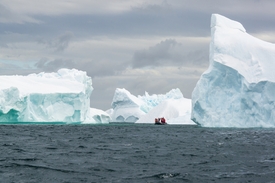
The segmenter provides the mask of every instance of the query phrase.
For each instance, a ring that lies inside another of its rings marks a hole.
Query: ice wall
[[[246,31],[240,23],[214,13],[211,18],[211,25],[210,62],[208,70],[202,75],[195,88],[192,94],[192,120],[202,126],[211,127],[275,127],[275,62],[275,45],[258,39],[246,33]]]
[[[93,89],[92,86],[92,81],[90,77],[86,75],[86,72],[81,71],[74,69],[71,70],[67,69],[61,69],[54,73],[47,73],[31,74],[27,76],[0,76],[0,122],[76,122],[80,122],[84,121],[90,108],[90,96]]]

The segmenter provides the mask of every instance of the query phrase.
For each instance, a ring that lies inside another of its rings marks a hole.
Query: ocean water
[[[26,125],[0,125],[0,182],[7,183],[49,183],[114,182],[133,183],[160,182],[193,182],[197,183],[208,182],[226,182],[230,183],[257,182],[262,183],[275,182],[275,129],[244,129],[222,128],[203,128],[195,126],[171,125],[134,125],[124,124],[94,125]]]

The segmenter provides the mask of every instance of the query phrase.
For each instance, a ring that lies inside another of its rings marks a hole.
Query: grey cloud
[[[126,86],[125,86],[132,94],[137,95],[144,95],[145,90],[146,91],[151,95],[152,94],[162,94],[166,93],[172,89],[177,88],[179,88],[182,92],[184,96],[184,97],[191,98],[192,91],[196,84],[199,78],[199,75],[198,78],[187,78],[183,72],[182,74],[177,77],[170,78],[168,77],[150,77],[150,79],[146,76],[140,76],[139,79],[138,79],[131,83]],[[150,81],[148,82],[144,82],[145,80],[149,80]]]
[[[69,59],[61,59],[63,58],[55,59],[51,59],[44,57],[45,58],[41,58],[38,62],[34,63],[33,67],[22,67],[12,63],[0,63],[0,73],[6,75],[13,75],[17,74],[21,75],[25,75],[33,73],[46,72],[55,72],[59,69],[62,68],[66,68],[71,69],[73,68],[81,70],[86,71],[88,75],[94,78],[97,77],[101,77],[118,75],[125,70],[125,68],[129,66],[129,64],[125,62],[119,62],[104,60],[106,61],[76,61]]]
[[[44,23],[38,24],[28,24],[30,23],[22,24],[3,24],[0,28],[0,33],[8,30],[11,32],[23,34],[29,34],[33,36],[37,36],[46,37],[46,39],[40,42],[50,46],[54,46],[53,40],[48,40],[48,37],[55,35],[61,32],[69,31],[74,33],[78,38],[98,36],[123,36],[164,35],[208,35],[204,33],[209,29],[209,25],[210,15],[205,17],[205,14],[195,14],[191,12],[183,12],[171,9],[173,10],[158,11],[156,10],[152,12],[135,10],[128,12],[112,15],[114,14],[82,15],[66,15],[53,17],[45,16],[32,16]],[[191,17],[194,20],[190,21]]]
[[[172,61],[176,61],[174,59],[174,57],[177,57],[170,52],[178,46],[180,46],[181,45],[174,40],[172,39],[168,39],[164,41],[163,41],[152,47],[151,47],[147,50],[142,50],[135,52],[133,59],[133,67],[135,68],[147,66],[158,66],[162,64],[164,65],[166,63],[161,63],[168,60]]]
[[[247,31],[255,33],[265,31],[274,31],[275,19],[267,14],[256,14],[252,11],[245,14],[231,10],[227,10],[224,6],[220,5],[213,8],[209,7],[202,10],[193,8],[188,9],[189,5],[193,5],[193,2],[189,2],[184,9],[177,8],[176,6],[162,5],[150,5],[143,7],[137,7],[129,11],[117,14],[77,14],[79,15],[68,14],[60,16],[42,16],[32,15],[32,18],[37,19],[45,23],[37,24],[29,24],[29,23],[17,25],[4,24],[0,26],[0,32],[6,31],[8,29],[12,32],[16,32],[26,34],[30,34],[35,36],[48,37],[63,32],[68,31],[73,32],[77,38],[84,38],[96,36],[173,36],[210,36],[210,18],[212,13],[219,13],[230,18],[241,22],[247,29]],[[61,42],[65,45],[59,47],[55,45],[60,43],[56,40],[49,40],[47,39],[43,41],[50,46],[56,46],[56,50],[61,50],[66,48],[66,42]]]
[[[206,36],[210,34],[209,29],[210,19],[211,13],[218,13],[243,23],[247,30],[254,33],[262,31],[274,31],[275,22],[274,15],[272,8],[270,8],[264,13],[259,13],[258,7],[274,7],[275,5],[272,1],[266,1],[258,3],[253,3],[250,1],[239,2],[241,1],[219,2],[212,0],[202,6],[201,1],[165,1],[161,4],[143,4],[138,7],[133,7],[131,10],[115,14],[110,13],[94,14],[89,14],[85,13],[81,14],[67,13],[61,16],[31,15],[31,19],[38,20],[44,23],[38,24],[8,25],[1,25],[0,30],[12,29],[12,32],[19,32],[28,33],[34,35],[52,35],[58,32],[71,31],[75,33],[79,37],[88,37],[100,35],[108,36],[121,35],[125,36],[129,35],[133,36],[148,35],[168,35],[201,36]],[[0,13],[0,17],[8,18],[15,13],[8,12],[10,11],[2,5]]]
[[[204,47],[204,49],[198,50],[197,49],[191,50],[186,46],[172,39],[167,39],[164,41],[162,41],[154,46],[149,48],[149,49],[140,50],[135,52],[132,60],[132,64],[134,68],[140,68],[150,66],[157,67],[155,66],[176,65],[174,66],[188,65],[205,66],[208,62],[208,47]]]
[[[27,64],[26,65],[24,64],[17,65],[17,63],[16,62],[12,62],[12,61],[9,63],[1,62],[1,59],[0,61],[0,71],[1,75],[26,75],[32,73],[34,73],[34,69]]]
[[[13,64],[1,63],[0,64],[0,71],[1,75],[9,75],[17,73],[15,72],[21,69],[20,68],[20,67],[17,66]]]
[[[9,47],[7,43],[3,42],[0,42],[0,47],[7,48]]]
[[[53,44],[56,49],[56,51],[62,51],[66,48],[68,47],[69,43],[73,36],[73,33],[71,32],[66,32],[66,33],[60,36],[55,40]]]
[[[4,5],[0,4],[0,22],[7,22],[9,16],[10,17],[12,15],[11,11],[7,9]]]
[[[170,4],[166,1],[162,1],[162,3],[158,4],[151,4],[145,3],[141,5],[134,7],[132,7],[132,11],[137,12],[149,14],[157,14],[161,12],[162,13],[168,13],[171,9],[172,11],[172,7],[171,4]]]
[[[42,58],[42,59],[35,64],[35,65],[37,68],[47,72],[54,72],[61,68],[67,68],[72,69],[70,68],[75,68],[76,65],[75,62],[74,62],[70,60],[57,59],[53,60],[49,60],[46,58]]]
[[[73,68],[86,71],[89,76],[95,77],[110,76],[118,74],[124,70],[128,65],[129,64],[107,61],[80,61],[76,62],[69,59],[58,59],[50,60],[47,58],[42,58],[34,65],[36,66],[38,70],[43,71],[50,72],[54,72],[61,68],[67,68],[71,69]]]
[[[186,63],[187,65],[189,64],[193,66],[200,67],[207,67],[209,62],[209,51],[208,47],[204,47],[207,49],[203,49],[190,51],[182,58],[182,63]]]
[[[63,34],[52,40],[48,40],[42,39],[38,40],[39,45],[40,44],[43,44],[47,46],[45,47],[52,49],[56,52],[60,52],[65,50],[69,45],[70,42],[73,37],[74,36],[72,32],[71,32],[68,31]]]
[[[87,73],[89,76],[96,77],[111,76],[116,75],[122,72],[127,66],[128,68],[129,63],[116,61],[104,60],[100,60],[102,61],[92,61],[80,63],[77,64],[76,68],[79,69],[87,71]]]
[[[27,15],[21,15],[16,13],[18,12],[14,12],[7,7],[0,3],[0,23],[17,23],[22,24],[27,22],[34,23],[40,23],[40,21],[34,18]]]
[[[5,69],[0,68],[0,71],[1,75],[27,75],[35,72],[34,71],[33,69],[23,69],[19,67],[20,68],[13,67],[15,68],[9,69],[3,68]]]

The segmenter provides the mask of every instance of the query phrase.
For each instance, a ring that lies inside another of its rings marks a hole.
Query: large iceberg
[[[191,117],[191,99],[185,99],[179,89],[173,89],[165,94],[158,94],[149,95],[146,91],[144,96],[135,96],[131,94],[128,90],[124,89],[117,88],[114,95],[112,103],[112,109],[108,111],[111,117],[113,122],[148,123],[154,123],[154,118],[159,117],[165,117],[168,121],[173,119],[175,123],[179,124],[190,123],[195,124],[190,121]],[[184,117],[188,120],[182,121],[176,121],[175,119],[180,116]]]
[[[61,69],[54,73],[47,73],[31,74],[27,76],[0,76],[0,122],[67,122],[65,123],[81,122],[85,121],[90,112],[90,96],[92,92],[92,80],[85,72],[74,69]]]
[[[239,23],[217,14],[213,14],[211,18],[211,32],[210,55],[209,57],[210,65],[207,71],[202,75],[195,88],[192,94],[192,120],[201,125],[207,127],[275,127],[275,49],[275,45],[258,39],[248,34],[243,26]]]

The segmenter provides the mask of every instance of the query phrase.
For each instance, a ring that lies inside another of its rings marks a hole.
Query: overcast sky
[[[91,96],[91,107],[106,110],[110,108],[113,96],[116,88],[124,88],[136,95],[143,95],[146,90],[150,94],[163,94],[174,88],[179,88],[186,98],[191,98],[192,91],[201,74],[207,69],[209,60],[210,26],[211,13],[217,13],[242,23],[249,34],[269,42],[275,43],[275,0],[232,0],[228,1],[212,0],[149,0],[102,0],[98,1],[94,0],[0,0],[0,75],[23,75],[42,72],[52,72],[62,68],[74,68],[86,71],[88,75],[92,77],[94,90]]]

